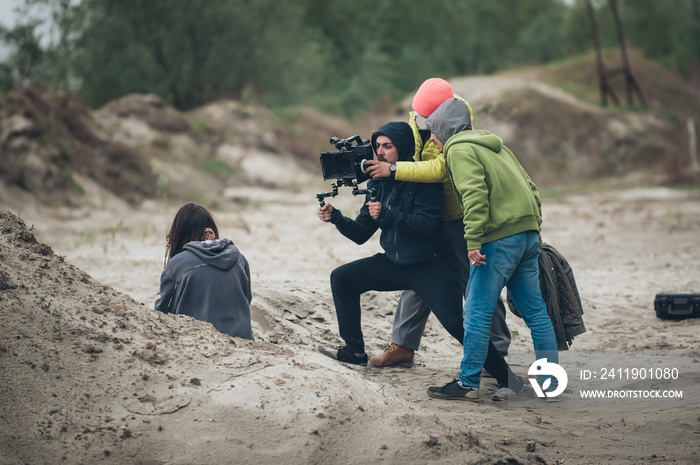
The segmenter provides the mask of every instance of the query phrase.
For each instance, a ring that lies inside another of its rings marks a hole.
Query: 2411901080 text
[[[592,379],[590,378],[605,380],[625,379],[626,380],[641,380],[650,379],[663,380],[678,379],[679,375],[679,371],[676,367],[671,368],[669,367],[663,368],[659,367],[653,368],[649,367],[633,368],[608,368],[602,367],[599,376],[597,371],[583,370],[580,371],[581,379]]]

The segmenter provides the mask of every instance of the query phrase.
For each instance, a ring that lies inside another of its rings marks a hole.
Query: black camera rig
[[[331,185],[332,191],[317,194],[316,198],[321,206],[325,205],[324,198],[338,196],[338,188],[343,186],[352,187],[352,194],[356,196],[369,193],[371,196],[371,200],[375,200],[375,189],[359,189],[358,185],[371,177],[366,173],[364,165],[367,160],[372,160],[374,156],[370,140],[366,139],[362,140],[357,134],[346,139],[341,139],[334,137],[330,139],[330,143],[336,147],[337,152],[326,151],[319,156],[324,180],[333,179],[337,181]]]

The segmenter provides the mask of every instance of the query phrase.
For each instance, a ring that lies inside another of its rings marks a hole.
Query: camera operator
[[[372,201],[367,193],[366,202],[354,220],[345,216],[330,204],[318,208],[318,216],[322,221],[334,224],[340,233],[358,244],[366,242],[377,230],[381,229],[380,243],[385,252],[340,266],[331,273],[331,287],[341,336],[346,346],[334,347],[319,346],[319,351],[339,361],[364,366],[369,361],[365,352],[361,323],[360,295],[369,290],[388,291],[412,289],[428,303],[445,329],[461,343],[463,334],[459,272],[447,229],[442,219],[442,185],[433,183],[416,184],[387,178],[369,181],[367,188],[376,192],[376,201]],[[410,126],[404,122],[390,122],[381,126],[372,136],[371,142],[379,160],[394,163],[398,161],[411,161],[414,150],[413,136]]]

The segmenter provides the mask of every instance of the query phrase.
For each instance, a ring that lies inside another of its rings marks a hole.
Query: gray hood
[[[222,270],[229,270],[239,260],[240,252],[230,239],[222,239],[205,241],[194,241],[187,243],[182,250],[188,250],[194,253],[208,264]]]
[[[465,130],[472,129],[471,118],[469,108],[465,102],[457,98],[451,98],[442,103],[431,115],[426,122],[427,126],[443,145],[454,135]]]

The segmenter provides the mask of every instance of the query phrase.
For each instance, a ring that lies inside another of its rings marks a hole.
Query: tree
[[[599,85],[601,96],[601,105],[606,107],[608,94],[612,98],[615,105],[619,105],[619,100],[607,80],[608,76],[620,73],[624,74],[627,99],[628,104],[632,105],[634,101],[634,95],[636,95],[644,106],[646,103],[640,87],[631,70],[628,58],[625,37],[617,6],[617,0],[607,0],[611,10],[619,45],[621,56],[622,68],[608,73],[605,69],[602,57],[597,25],[595,17],[595,12],[590,0],[586,0],[587,9],[591,28],[591,34],[592,40],[596,54],[596,60],[599,78]]]
[[[268,106],[308,105],[326,111],[352,116],[403,97],[428,77],[488,73],[527,63],[542,63],[583,53],[587,25],[594,29],[596,51],[619,44],[642,48],[651,56],[660,56],[687,73],[700,72],[700,0],[619,0],[619,14],[592,16],[594,24],[585,20],[592,0],[501,0],[492,3],[481,0],[433,0],[429,2],[406,0],[215,0],[24,0],[25,9],[39,5],[48,16],[20,15],[27,20],[10,31],[0,31],[0,38],[12,52],[0,66],[0,86],[6,88],[25,83],[78,91],[96,107],[128,93],[155,93],[183,110],[220,98],[249,99]],[[50,24],[50,34],[41,38]]]
[[[700,0],[665,0],[661,2],[650,0],[620,0],[619,11],[622,22],[625,24],[626,35],[631,45],[644,51],[647,57],[661,60],[667,65],[678,70],[687,76],[696,79],[700,79]]]
[[[44,84],[46,79],[45,52],[42,48],[35,32],[38,22],[19,25],[12,29],[0,28],[0,38],[12,51],[10,58],[2,67],[2,86],[6,89],[14,87]]]
[[[615,105],[619,105],[619,100],[607,80],[607,75],[602,57],[595,12],[590,0],[586,0],[586,4],[591,28],[591,36],[596,56],[596,61],[599,80],[599,87],[601,99],[601,104],[603,107],[607,106],[607,98],[609,94]]]
[[[622,72],[624,72],[627,98],[628,105],[632,105],[634,100],[634,95],[636,94],[643,105],[647,105],[640,87],[631,70],[627,54],[625,37],[619,15],[616,0],[609,0],[609,4],[612,11],[618,37],[622,61]]]

